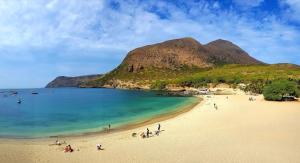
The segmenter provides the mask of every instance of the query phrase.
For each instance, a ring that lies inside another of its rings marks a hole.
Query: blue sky
[[[0,88],[22,88],[43,87],[51,80],[57,76],[64,75],[69,76],[102,73],[108,72],[118,65],[130,50],[137,47],[170,39],[185,37],[193,37],[204,44],[219,38],[230,40],[244,49],[254,57],[268,63],[290,62],[300,65],[300,0],[225,0],[221,1],[211,0],[182,0],[178,1],[166,0],[132,0],[128,1],[114,0],[0,0]]]

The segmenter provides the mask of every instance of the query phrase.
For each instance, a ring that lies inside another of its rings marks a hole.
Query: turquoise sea
[[[53,88],[49,89],[24,89],[14,90],[18,94],[13,94],[12,90],[0,90],[0,137],[19,138],[35,138],[59,135],[80,134],[90,132],[100,131],[110,123],[112,128],[128,124],[136,123],[138,121],[150,119],[156,116],[174,111],[197,101],[195,97],[176,97],[160,96],[154,91],[127,90],[109,89],[97,89],[61,88],[57,89]],[[22,103],[17,103],[20,98]],[[31,94],[36,91],[39,94]]]

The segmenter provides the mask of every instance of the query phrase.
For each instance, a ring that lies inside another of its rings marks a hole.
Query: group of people
[[[72,145],[67,145],[64,149],[64,151],[65,153],[70,152],[70,153],[74,151],[74,149],[70,146]],[[97,150],[103,150],[102,145],[101,144],[97,144],[96,147]],[[59,145],[61,145],[60,143]],[[58,144],[57,143],[57,145],[58,145]]]
[[[150,131],[147,127],[146,133],[144,132],[142,132],[140,136],[143,138],[149,138],[150,136],[151,134],[152,136],[152,132],[150,132]],[[155,131],[155,135],[159,136],[160,130],[161,132],[161,126],[159,123],[158,126],[157,131]]]
[[[148,127],[146,131],[147,132],[142,132],[141,137],[144,138],[149,138],[150,136],[151,134],[152,136],[152,131],[151,133]],[[68,145],[64,148],[64,152],[66,153],[68,152],[72,152],[75,150],[70,146],[72,145]],[[157,131],[155,131],[155,135],[159,136],[159,134],[161,131],[161,126],[162,125],[158,124]],[[100,144],[96,144],[96,149],[99,150],[103,150],[102,145]],[[61,145],[61,142],[58,140],[56,140],[55,143],[55,145]],[[109,130],[111,127],[111,125],[109,125]]]
[[[250,98],[247,100],[251,101],[255,101],[256,99],[252,97],[248,97]]]
[[[74,151],[74,149],[70,146],[72,145],[67,145],[66,147],[65,145],[64,151],[65,153],[70,152],[70,153]],[[67,144],[66,143],[64,140],[63,143],[62,143],[57,139],[54,144],[49,144],[52,145],[58,145],[59,146],[63,144]],[[102,145],[100,144],[96,144],[96,149],[99,150],[103,150]],[[78,149],[77,149],[78,151],[80,150]]]

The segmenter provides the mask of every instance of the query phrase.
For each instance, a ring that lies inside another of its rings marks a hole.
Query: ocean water
[[[160,96],[154,91],[125,90],[111,89],[94,89],[62,88],[56,89],[28,89],[14,90],[18,92],[15,96],[8,90],[0,90],[0,137],[19,138],[34,138],[61,135],[77,134],[89,132],[101,131],[110,124],[112,128],[137,122],[139,120],[144,120],[152,118],[159,115],[174,111],[197,101],[195,97],[174,97]],[[32,91],[39,93],[36,95],[32,94]],[[16,102],[21,99],[21,104]]]

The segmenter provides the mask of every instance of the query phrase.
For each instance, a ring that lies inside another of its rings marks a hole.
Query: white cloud
[[[282,5],[286,5],[288,6],[288,10],[286,11],[286,15],[292,20],[300,22],[300,0],[283,0],[281,1],[280,1]]]
[[[92,73],[102,73],[108,71],[121,62],[127,51],[137,47],[170,39],[189,36],[198,39],[202,44],[220,38],[227,39],[239,45],[255,57],[269,63],[282,62],[292,62],[300,64],[295,58],[299,57],[300,33],[298,29],[283,22],[275,16],[269,15],[263,20],[258,20],[250,16],[242,15],[231,9],[222,9],[222,5],[217,2],[209,2],[202,0],[197,2],[185,1],[178,5],[165,1],[114,1],[120,5],[111,6],[109,1],[95,0],[86,1],[78,0],[56,0],[48,1],[44,0],[30,1],[9,0],[0,2],[0,61],[0,78],[7,69],[17,77],[19,72],[23,74],[27,74],[29,79],[34,76],[44,76],[44,81],[39,86],[45,85],[49,79],[59,75],[78,75]],[[254,7],[262,2],[258,1],[243,1],[245,5]],[[1,78],[0,86],[12,82]],[[13,71],[8,64],[18,65]],[[35,74],[30,72],[39,69]],[[15,78],[16,82],[20,80]]]

